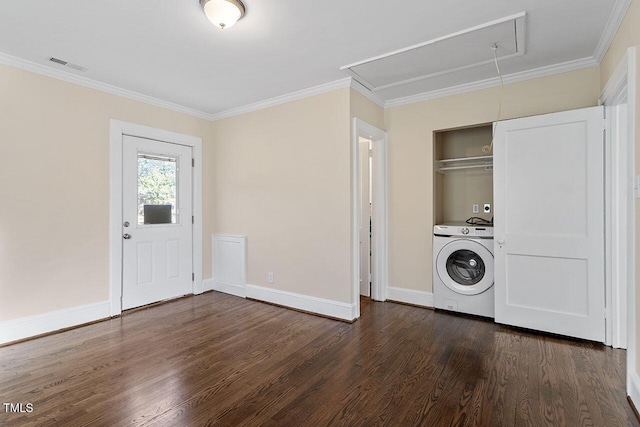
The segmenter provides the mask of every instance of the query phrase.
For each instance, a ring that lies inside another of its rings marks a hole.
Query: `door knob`
[[[131,238],[131,235],[127,233],[126,232],[123,236],[124,239],[127,240]]]

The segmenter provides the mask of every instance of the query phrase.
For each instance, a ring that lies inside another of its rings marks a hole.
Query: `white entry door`
[[[604,209],[603,108],[596,107],[501,122],[497,124],[494,145],[495,320],[500,323],[597,341],[605,341]]]
[[[360,243],[360,295],[371,297],[371,201],[370,178],[370,141],[361,137],[359,142],[360,162],[360,225],[359,229]]]
[[[123,136],[123,267],[122,309],[128,309],[179,296],[193,292],[192,279],[192,148],[185,146],[130,136]]]

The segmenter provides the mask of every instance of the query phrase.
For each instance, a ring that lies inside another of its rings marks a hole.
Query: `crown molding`
[[[136,92],[104,83],[66,71],[56,69],[6,54],[0,52],[0,64],[3,64],[53,78],[122,97],[132,100],[152,105],[206,120],[211,120],[211,114],[149,96]]]
[[[351,87],[352,78],[348,77],[342,79],[301,90],[243,106],[211,115],[210,120],[214,121],[252,112],[286,103],[337,90]]]
[[[616,34],[624,18],[632,0],[617,0],[610,15],[602,35],[596,48],[593,56],[598,64],[602,61],[615,37]]]
[[[493,78],[432,91],[410,96],[398,98],[390,100],[385,103],[385,108],[391,108],[423,101],[446,97],[498,86],[500,85],[500,78]],[[511,74],[503,76],[503,80],[505,84],[510,84],[557,74],[593,67],[599,64],[593,57],[589,57],[543,67],[531,70]]]

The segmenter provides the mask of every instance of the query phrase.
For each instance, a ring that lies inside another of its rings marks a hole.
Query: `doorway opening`
[[[386,132],[354,117],[353,122],[352,155],[352,247],[353,295],[352,300],[354,320],[360,317],[360,296],[365,295],[376,301],[385,301],[388,280],[387,223],[387,147]]]
[[[372,139],[359,136],[360,162],[360,193],[359,198],[360,202],[361,214],[359,230],[360,258],[360,295],[366,297],[371,297],[371,257],[372,225]]]

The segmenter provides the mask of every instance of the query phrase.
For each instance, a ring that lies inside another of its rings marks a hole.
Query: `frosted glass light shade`
[[[245,13],[245,8],[241,1],[237,0],[200,0],[201,5],[207,18],[215,25],[222,29],[228,28],[234,25]]]

